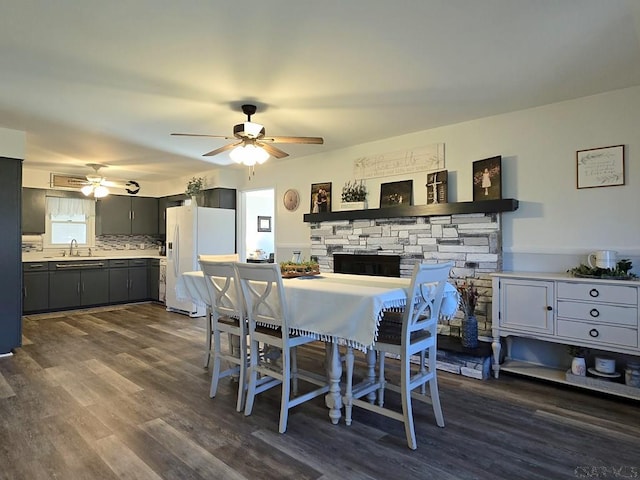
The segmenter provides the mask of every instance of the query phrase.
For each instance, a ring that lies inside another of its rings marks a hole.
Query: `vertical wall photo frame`
[[[427,173],[427,182],[425,186],[427,189],[427,205],[432,204],[448,203],[448,170],[442,170],[437,172]]]
[[[331,182],[325,182],[323,183],[316,183],[311,185],[311,213],[325,213],[331,211]]]
[[[501,165],[501,155],[488,158],[473,162],[473,201],[496,200],[502,198],[501,183],[502,170]]]

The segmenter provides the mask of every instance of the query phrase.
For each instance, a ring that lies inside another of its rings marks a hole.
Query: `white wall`
[[[274,236],[275,225],[274,212],[274,193],[273,189],[265,189],[267,190],[246,191],[244,199],[245,207],[245,251],[247,256],[258,249],[263,251],[267,254],[275,252],[274,245]],[[257,216],[266,216],[271,218],[271,232],[258,232]]]
[[[640,137],[636,134],[640,121],[640,86],[415,133],[331,152],[330,138],[317,155],[276,161],[272,159],[256,169],[256,174],[250,182],[245,180],[238,188],[276,187],[277,250],[295,245],[309,247],[310,225],[303,222],[302,215],[310,211],[310,184],[333,181],[333,209],[339,205],[341,186],[352,177],[353,160],[361,156],[445,142],[446,168],[449,172],[449,202],[472,200],[471,172],[473,161],[496,155],[503,156],[503,198],[517,198],[521,207],[515,212],[503,214],[504,270],[562,271],[586,259],[587,252],[603,248],[617,250],[621,256],[632,258],[636,273],[640,262]],[[576,185],[576,150],[624,144],[626,149],[625,170],[626,184],[622,186],[577,190]],[[294,213],[284,210],[281,197],[288,188],[298,188],[302,198],[301,207]],[[370,192],[369,207],[377,206],[380,182],[403,180],[407,176],[367,180]],[[426,182],[426,172],[413,175],[416,205],[427,203],[421,190]]]
[[[22,131],[0,128],[0,156],[10,158],[21,159],[25,159],[26,141],[26,133]]]

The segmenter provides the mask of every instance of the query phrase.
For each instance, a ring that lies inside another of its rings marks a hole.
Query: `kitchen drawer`
[[[590,322],[626,325],[637,329],[638,323],[638,309],[634,306],[627,306],[603,304],[595,302],[581,302],[558,300],[556,313],[557,317],[588,321]]]
[[[148,260],[145,258],[139,258],[137,259],[130,259],[129,262],[129,266],[132,267],[147,267],[148,265]]]
[[[557,319],[557,336],[566,338],[570,341],[576,340],[586,341],[592,343],[602,344],[603,348],[609,345],[628,347],[638,347],[638,329],[607,325],[606,326],[583,322],[579,322]]]
[[[23,262],[23,270],[24,272],[35,271],[48,271],[49,265],[48,267],[48,262],[44,261],[46,262]]]
[[[109,268],[128,267],[129,265],[129,260],[127,259],[113,259],[109,260]]]
[[[637,305],[638,301],[638,291],[636,287],[627,286],[587,283],[557,282],[557,297],[565,299],[602,302],[607,303],[613,303],[631,305]]]

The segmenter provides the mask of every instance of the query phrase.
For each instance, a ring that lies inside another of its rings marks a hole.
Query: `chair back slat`
[[[437,332],[437,325],[445,287],[450,271],[453,266],[452,261],[447,263],[429,264],[424,263],[415,265],[412,275],[412,279],[403,319],[402,339],[408,342],[411,334],[421,330],[426,330],[434,336]]]
[[[270,327],[281,327],[283,336],[287,336],[286,306],[279,264],[261,264],[239,263],[236,266],[248,317],[250,323]]]
[[[200,265],[202,269],[210,299],[212,314],[220,316],[228,316],[234,318],[243,318],[243,306],[242,295],[237,277],[235,266],[235,262],[229,261],[214,261],[200,260]]]

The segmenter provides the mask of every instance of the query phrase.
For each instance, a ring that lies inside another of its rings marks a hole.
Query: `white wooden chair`
[[[282,385],[279,432],[284,433],[287,427],[288,414],[290,409],[327,392],[329,387],[326,371],[321,375],[297,369],[295,350],[298,346],[315,341],[311,336],[294,335],[289,332],[286,303],[279,264],[246,264],[238,263],[236,265],[245,303],[248,320],[250,341],[250,357],[245,415],[251,415],[256,395],[278,385]],[[271,349],[279,349],[281,353],[280,358],[275,361],[267,355],[259,355],[259,344],[262,344],[267,352]],[[298,395],[298,380],[303,380],[317,387],[311,391]]]
[[[206,338],[205,349],[204,368],[208,368],[212,352],[212,344],[213,336],[212,323],[213,321],[210,308],[208,308],[207,313]],[[208,255],[204,254],[198,255],[198,261],[217,262],[238,262],[239,257],[237,253],[233,254],[228,254]]]
[[[210,398],[215,397],[220,379],[231,376],[238,375],[238,391],[236,408],[238,412],[243,411],[246,386],[246,378],[248,359],[247,337],[248,333],[244,305],[234,262],[207,261],[201,259],[200,263],[205,279],[210,299],[210,319],[211,333],[208,338],[213,338],[213,347],[210,351],[213,357],[213,364],[211,376]],[[223,333],[228,334],[228,348],[223,351],[221,339]],[[231,365],[230,368],[221,371],[223,361]]]
[[[351,422],[353,405],[404,422],[407,443],[412,450],[417,448],[412,407],[412,398],[431,404],[438,427],[444,427],[444,420],[438,392],[436,363],[437,349],[437,327],[444,290],[453,262],[438,264],[417,264],[414,268],[406,307],[403,312],[386,312],[381,321],[376,342],[372,348],[378,353],[378,373],[377,378],[365,380],[362,384],[352,388],[353,364],[353,354],[347,364],[347,391],[345,397],[345,418],[348,426]],[[389,383],[385,378],[385,357],[387,353],[400,359],[401,371],[399,385]],[[402,412],[384,406],[384,396],[385,388],[401,394]],[[415,366],[412,373],[411,356],[419,355],[420,364]],[[377,405],[372,401],[371,396],[373,392],[377,393]],[[426,386],[428,382],[430,395],[426,396]],[[362,396],[368,396],[369,400],[361,400]],[[428,361],[425,369],[425,355]],[[414,392],[419,386],[420,392]]]

